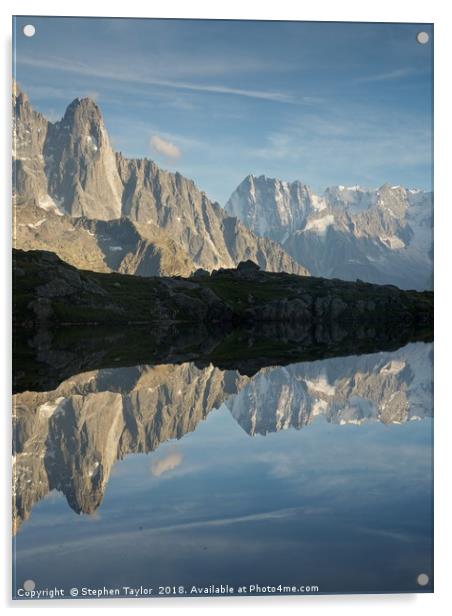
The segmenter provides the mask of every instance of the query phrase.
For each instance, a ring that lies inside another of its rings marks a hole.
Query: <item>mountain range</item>
[[[61,121],[51,122],[33,109],[27,95],[14,83],[13,94],[13,163],[14,241],[17,248],[50,250],[75,267],[102,272],[117,272],[142,275],[188,275],[198,268],[209,270],[235,266],[241,261],[250,259],[266,270],[349,280],[359,279],[380,284],[393,284],[405,289],[431,289],[433,282],[433,193],[385,184],[378,189],[338,186],[328,188],[320,195],[315,194],[306,184],[250,175],[235,189],[224,208],[210,199],[189,179],[162,169],[152,160],[127,158],[113,149],[98,105],[90,98],[77,98],[69,105]]]
[[[276,240],[297,262],[305,264],[312,275],[349,280],[359,279],[379,284],[391,283],[404,289],[431,290],[433,283],[433,193],[386,184],[377,189],[367,190],[357,186],[338,186],[327,188],[322,195],[315,194],[308,186],[297,180],[291,183],[262,176],[248,175],[232,194],[225,207],[230,215],[236,216],[255,233]]]
[[[13,173],[14,243],[16,248],[50,250],[75,267],[104,272],[114,271],[145,276],[160,275],[186,275],[198,268],[213,269],[236,266],[240,261],[251,259],[267,271],[283,271],[304,275],[307,271],[284,252],[279,244],[268,238],[258,237],[236,218],[229,216],[219,204],[210,200],[188,179],[179,174],[166,172],[149,159],[129,159],[113,151],[99,108],[91,98],[76,99],[68,106],[62,119],[54,124],[33,109],[27,95],[14,83],[12,102],[13,108]]]

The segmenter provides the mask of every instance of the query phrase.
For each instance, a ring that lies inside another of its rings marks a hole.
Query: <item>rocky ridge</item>
[[[348,187],[342,186],[328,187],[322,195],[317,195],[306,185],[299,181],[285,182],[278,179],[249,175],[234,191],[225,207],[226,211],[242,220],[254,232],[279,242],[297,262],[305,263],[312,275],[349,280],[361,279],[378,284],[390,283],[405,289],[414,288],[420,290],[432,288],[433,255],[433,194],[424,191],[386,184],[377,189],[367,190],[357,186]]]
[[[360,281],[354,283],[342,281],[261,271],[258,265],[250,261],[240,263],[237,268],[221,268],[210,274],[201,270],[189,278],[148,278],[118,274],[105,274],[78,270],[60,260],[55,254],[47,252],[15,250],[13,255],[14,291],[13,317],[16,326],[34,328],[52,324],[172,323],[211,322],[238,324],[270,321],[317,325],[324,328],[329,323],[363,326],[370,323],[374,328],[422,326],[431,326],[433,315],[433,294],[429,292],[404,291],[389,285],[374,285]]]
[[[227,215],[218,203],[213,202],[188,179],[179,174],[164,171],[149,159],[129,159],[113,151],[99,107],[91,98],[76,99],[69,105],[62,119],[54,124],[33,109],[27,95],[14,83],[13,94],[13,202],[15,207],[14,244],[17,248],[50,250],[76,267],[88,267],[96,271],[115,271],[143,275],[187,275],[199,266],[210,270],[220,267],[233,267],[242,260],[253,259],[265,270],[306,274],[307,270],[286,254],[279,244],[267,238],[258,237],[236,218]]]

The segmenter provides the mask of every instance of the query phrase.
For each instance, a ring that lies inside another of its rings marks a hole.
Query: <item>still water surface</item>
[[[15,395],[15,550],[14,592],[27,580],[33,580],[37,588],[79,588],[117,588],[142,586],[157,595],[159,586],[192,588],[223,584],[231,587],[276,585],[317,586],[321,593],[432,591],[433,512],[432,507],[432,344],[412,343],[396,351],[265,368],[252,377],[212,367],[198,368],[192,363],[97,370],[72,377],[51,392],[25,392]],[[429,575],[429,583],[421,587],[416,580],[421,573]]]

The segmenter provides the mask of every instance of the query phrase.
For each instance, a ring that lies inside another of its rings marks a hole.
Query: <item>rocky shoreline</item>
[[[248,261],[240,263],[237,268],[221,269],[209,273],[198,269],[190,278],[174,277],[155,277],[147,278],[113,273],[107,274],[78,270],[59,259],[55,254],[44,251],[29,251],[13,250],[13,315],[15,325],[28,328],[42,327],[47,324],[88,324],[203,323],[220,322],[237,324],[273,321],[324,325],[329,322],[362,325],[368,323],[381,327],[396,322],[412,325],[429,325],[433,319],[433,292],[403,291],[391,285],[376,285],[360,281],[352,282],[261,271],[255,263]]]
[[[396,349],[411,341],[431,341],[433,337],[433,296],[431,292],[402,291],[394,287],[264,272],[248,261],[235,269],[223,269],[210,273],[199,269],[189,278],[151,278],[81,271],[65,263],[51,252],[15,250],[13,260],[14,390],[51,388],[72,374],[93,369],[149,363],[178,363],[191,360],[200,366],[212,364],[224,369],[237,369],[243,374],[252,374],[264,366],[288,364],[294,362]]]

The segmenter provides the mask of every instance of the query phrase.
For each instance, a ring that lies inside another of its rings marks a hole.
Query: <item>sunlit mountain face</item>
[[[432,344],[419,342],[391,351],[261,368],[252,377],[211,365],[199,367],[191,363],[105,368],[73,375],[49,392],[24,391],[14,396],[14,520],[17,586],[24,579],[70,587],[85,584],[135,585],[184,584],[229,584],[273,583],[276,566],[284,583],[318,583],[321,592],[417,590],[416,576],[424,572],[432,576]]]
[[[188,275],[198,268],[213,269],[237,265],[240,261],[251,258],[268,271],[282,271],[305,275],[307,270],[291,258],[279,244],[267,238],[257,236],[234,217],[228,216],[218,203],[210,200],[191,180],[178,173],[169,173],[149,159],[130,159],[113,150],[100,108],[91,98],[76,98],[69,104],[61,121],[52,123],[34,109],[26,93],[15,83],[13,88],[12,105],[14,125],[13,175],[15,224],[14,246],[23,249],[44,249],[55,253],[65,261],[79,268],[102,272],[117,272],[142,276]]]
[[[255,177],[249,174],[232,194],[226,205],[226,211],[242,220],[255,233],[278,241],[295,260],[306,265],[312,275],[349,280],[361,279],[376,283],[392,283],[404,289],[433,289],[433,193],[386,183],[376,189],[366,189],[359,186],[331,186],[321,194],[315,194],[310,187],[299,181],[289,182],[263,176]]]

